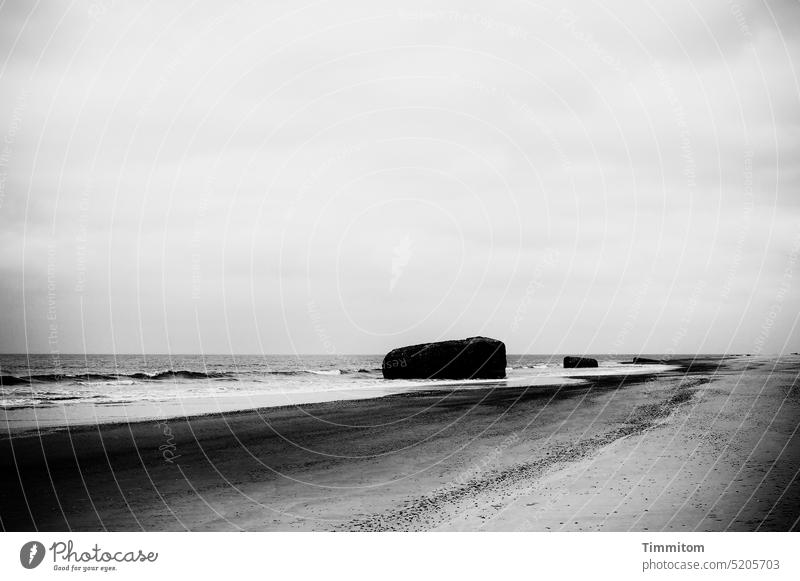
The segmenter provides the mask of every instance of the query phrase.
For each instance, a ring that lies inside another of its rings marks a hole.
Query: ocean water
[[[508,355],[507,380],[488,382],[484,380],[454,381],[438,380],[383,380],[381,370],[382,355],[353,355],[343,356],[309,355],[296,356],[276,355],[239,356],[222,355],[0,355],[0,428],[14,430],[101,422],[144,419],[336,400],[367,398],[416,389],[480,387],[487,384],[504,385],[567,383],[578,380],[565,378],[601,372],[653,372],[648,366],[629,366],[621,362],[631,360],[631,355],[594,355],[600,362],[601,370],[562,370],[562,355]]]

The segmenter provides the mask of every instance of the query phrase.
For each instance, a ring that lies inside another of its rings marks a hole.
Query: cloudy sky
[[[119,0],[52,2],[5,0],[0,12],[0,352],[379,353],[401,344],[482,334],[502,339],[514,353],[800,352],[800,61],[800,4],[793,2],[647,0],[643,2],[388,2],[380,0],[317,2],[126,2]]]

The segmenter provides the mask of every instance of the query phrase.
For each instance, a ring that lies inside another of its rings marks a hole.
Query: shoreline
[[[322,390],[286,392],[266,392],[256,395],[252,394],[184,397],[168,399],[136,401],[122,404],[89,403],[56,405],[44,407],[35,406],[19,409],[0,409],[0,425],[5,424],[0,439],[13,438],[100,425],[126,424],[164,419],[186,418],[271,408],[294,407],[328,402],[371,399],[412,392],[460,389],[540,387],[580,383],[601,376],[619,377],[668,372],[680,369],[680,365],[660,364],[630,365],[626,367],[608,367],[552,370],[546,375],[525,375],[520,371],[503,379],[462,381],[456,380],[417,381],[413,380],[388,380],[378,385],[353,386]]]
[[[0,459],[18,478],[4,478],[0,492],[0,518],[6,530],[696,530],[791,530],[800,514],[800,484],[793,478],[800,465],[800,447],[797,437],[799,359],[733,358],[683,361],[681,370],[654,375],[593,377],[590,383],[535,388],[517,387],[417,391],[364,400],[350,400],[122,424],[65,429],[32,437],[0,440]]]

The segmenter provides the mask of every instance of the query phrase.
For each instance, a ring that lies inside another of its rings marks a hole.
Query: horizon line
[[[385,353],[344,353],[336,354],[305,352],[301,353],[295,352],[249,353],[243,352],[231,353],[209,352],[65,352],[61,353],[43,352],[0,352],[0,356],[9,356],[13,355],[22,356],[32,355],[41,356],[51,356],[55,358],[63,356],[88,356],[97,355],[126,356],[130,355],[139,356],[249,356],[253,357],[260,356],[315,356],[335,358],[354,356],[383,356]],[[543,356],[564,355],[612,355],[623,356],[632,355],[637,356],[656,355],[674,357],[721,355],[740,356],[799,355],[795,352],[752,353],[744,352],[699,352],[693,353],[641,352],[596,352],[564,351],[562,352],[543,352],[535,353],[529,352],[519,353],[507,352],[507,355],[539,355]]]

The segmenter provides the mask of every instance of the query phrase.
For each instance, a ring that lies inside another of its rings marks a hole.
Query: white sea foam
[[[48,360],[16,361],[0,355],[0,422],[12,428],[148,419],[164,415],[173,416],[348,399],[370,398],[399,392],[439,389],[475,389],[487,386],[499,388],[526,385],[534,386],[580,382],[582,377],[623,373],[657,373],[671,368],[658,365],[625,365],[609,358],[601,361],[599,368],[579,369],[562,369],[560,357],[510,356],[505,380],[384,380],[380,371],[382,358],[378,356],[357,356],[348,358],[275,356],[242,358],[197,356],[180,358],[164,356],[148,358],[125,356],[62,357],[60,369],[47,367]]]

